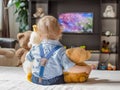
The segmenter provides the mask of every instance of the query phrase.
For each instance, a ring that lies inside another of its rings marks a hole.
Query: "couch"
[[[12,38],[0,38],[0,50],[2,51],[3,50],[4,51],[5,50],[9,52],[10,52],[10,55],[12,56],[5,55],[7,54],[3,55],[5,54],[0,54],[0,66],[17,66],[18,62],[18,59],[15,54],[16,50],[17,40]]]

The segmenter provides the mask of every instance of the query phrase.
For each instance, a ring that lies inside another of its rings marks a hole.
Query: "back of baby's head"
[[[38,29],[42,36],[43,34],[45,38],[50,39],[59,39],[61,35],[61,32],[60,27],[56,18],[52,16],[45,16],[39,20],[37,26],[38,24]]]

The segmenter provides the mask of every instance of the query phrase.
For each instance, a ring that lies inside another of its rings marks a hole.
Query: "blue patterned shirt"
[[[49,59],[48,61],[47,59],[47,62],[45,66],[44,74],[43,75],[43,79],[49,79],[53,78],[57,76],[59,76],[63,74],[63,70],[66,71],[70,68],[74,66],[76,64],[69,60],[69,59],[66,55],[66,53],[65,55],[66,50],[61,43],[57,40],[43,40],[41,43],[43,47],[44,53],[46,55],[57,45],[62,46],[61,48],[57,49]],[[29,52],[27,53],[26,58],[30,61],[34,62],[33,63],[32,73],[37,77],[39,77],[40,65],[40,58],[41,60],[40,51],[40,45],[36,45],[38,46],[33,46]]]

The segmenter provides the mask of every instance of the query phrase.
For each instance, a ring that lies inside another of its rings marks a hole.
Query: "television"
[[[59,21],[60,26],[62,29],[64,33],[93,33],[93,13],[91,12],[72,12],[68,13],[65,13],[59,14],[58,19],[58,23]]]

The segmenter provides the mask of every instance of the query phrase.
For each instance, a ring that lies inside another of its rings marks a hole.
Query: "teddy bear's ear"
[[[82,48],[76,47],[78,48],[71,48],[66,50],[66,55],[67,55],[69,59],[75,63],[79,63],[89,59],[91,57],[91,53],[88,51]]]
[[[17,39],[20,40],[24,35],[24,33],[20,33],[17,35]]]

